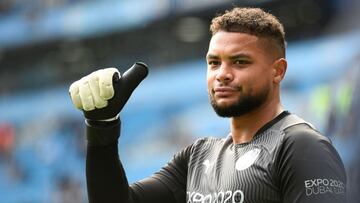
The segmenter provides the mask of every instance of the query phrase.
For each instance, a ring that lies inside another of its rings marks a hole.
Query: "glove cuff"
[[[117,114],[117,115],[111,118],[105,119],[91,120],[93,119],[86,119],[85,122],[90,122],[88,121],[93,122],[98,122],[96,121],[101,122],[109,122],[114,121],[119,119],[119,114]]]

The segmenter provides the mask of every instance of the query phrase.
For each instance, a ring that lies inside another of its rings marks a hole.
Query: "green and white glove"
[[[115,90],[120,80],[119,80],[121,76],[119,71],[115,68],[107,68],[98,70],[90,74],[71,84],[69,88],[70,97],[75,107],[83,111],[86,119],[101,121],[109,121],[117,119],[120,109],[116,107],[115,94]]]
[[[120,112],[131,95],[134,90],[147,75],[148,71],[147,65],[141,62],[137,62],[121,76],[120,72],[115,68],[108,68],[99,70],[92,73],[71,84],[69,88],[70,97],[75,107],[83,111],[85,118],[89,121],[110,121],[117,120]]]

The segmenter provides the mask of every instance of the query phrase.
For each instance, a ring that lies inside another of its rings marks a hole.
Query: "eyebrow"
[[[233,55],[227,58],[231,60],[242,58],[247,58],[247,59],[251,58],[249,55],[245,54],[235,54],[237,55]],[[207,54],[206,58],[209,59],[218,59],[221,58],[217,55],[211,54]]]
[[[249,55],[245,54],[238,54],[228,57],[230,60],[239,59],[240,58],[244,58],[248,59],[251,58]]]
[[[208,59],[219,59],[219,56],[212,54],[207,54],[206,57]]]

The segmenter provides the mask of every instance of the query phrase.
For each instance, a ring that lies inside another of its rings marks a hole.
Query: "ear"
[[[278,59],[274,62],[272,68],[273,66],[273,74],[274,72],[273,78],[273,82],[277,84],[279,84],[281,82],[285,75],[287,68],[287,63],[286,59],[282,58],[281,58],[279,59]]]

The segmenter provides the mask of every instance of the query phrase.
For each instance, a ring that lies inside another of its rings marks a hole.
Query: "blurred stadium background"
[[[208,103],[205,80],[206,68],[205,55],[210,37],[208,29],[211,18],[235,5],[261,7],[279,17],[284,24],[287,32],[289,68],[283,86],[283,102],[290,111],[300,115],[316,125],[318,129],[331,139],[341,155],[347,169],[349,202],[359,202],[360,139],[360,2],[356,0],[304,0],[300,1],[282,0],[129,0],[0,0],[0,203],[60,202],[73,203],[87,202],[85,178],[85,158],[84,123],[81,112],[73,108],[68,95],[68,86],[76,79],[97,69],[114,66],[124,71],[137,61],[143,61],[149,65],[150,73],[135,92],[121,114],[123,126],[120,147],[120,152],[130,183],[152,174],[168,161],[176,151],[202,136],[226,136],[228,132],[228,120],[216,117]]]

